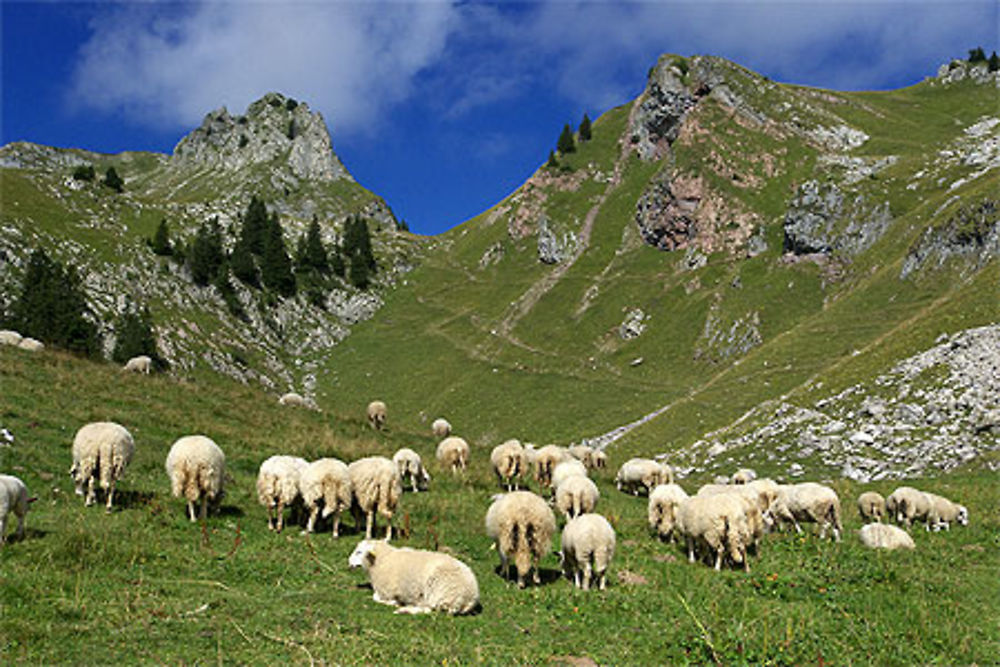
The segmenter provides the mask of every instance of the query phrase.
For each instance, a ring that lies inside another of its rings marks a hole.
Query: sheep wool
[[[793,524],[797,532],[802,533],[800,523],[807,522],[820,524],[820,538],[825,537],[827,530],[831,529],[835,540],[840,542],[842,530],[840,501],[834,489],[812,482],[804,482],[797,484],[780,486],[778,499],[774,506],[775,518],[780,521]]]
[[[401,479],[405,482],[408,477],[410,480],[413,492],[418,492],[421,487],[426,489],[431,477],[423,465],[420,455],[410,448],[401,448],[394,455],[392,460],[396,466]]]
[[[602,470],[606,468],[608,459],[606,453],[602,450],[594,450],[591,456],[592,466],[595,469],[600,469]]]
[[[450,436],[441,441],[438,446],[436,453],[436,457],[440,465],[447,468],[450,468],[453,474],[466,469],[468,462],[470,450],[468,443],[462,438],[457,436]]]
[[[150,374],[152,366],[152,359],[146,355],[141,355],[129,359],[125,364],[123,368],[126,371],[146,374]]]
[[[587,468],[581,461],[570,458],[567,459],[557,464],[552,472],[551,485],[553,490],[557,490],[560,484],[571,477],[578,476],[587,477]]]
[[[633,458],[622,464],[616,476],[616,487],[621,491],[635,495],[646,495],[659,484],[673,483],[673,474],[669,466],[657,462],[651,459]]]
[[[25,521],[31,500],[28,496],[28,490],[23,481],[16,477],[8,475],[0,475],[0,547],[6,542],[6,532],[8,517],[12,513],[18,518],[18,524],[15,535],[17,539],[23,539],[25,532]]]
[[[936,531],[941,529],[950,530],[950,523],[957,522],[963,526],[968,525],[968,512],[967,508],[937,494],[926,492],[926,496],[930,505],[928,514],[927,523],[928,528]]]
[[[445,553],[407,548],[396,548],[386,542],[366,539],[355,548],[348,560],[350,568],[362,567],[367,571],[373,591],[373,601],[398,607],[396,613],[425,613],[439,611],[454,615],[469,614],[480,609],[479,586],[475,575],[466,564]]]
[[[309,516],[305,532],[310,533],[314,532],[315,522],[320,513],[320,504],[322,504],[322,518],[326,518],[333,514],[332,537],[338,538],[341,512],[350,508],[353,494],[347,465],[338,459],[330,458],[322,458],[308,464],[301,472],[299,482],[301,495]]]
[[[450,423],[444,418],[437,418],[432,423],[432,433],[435,437],[440,439],[447,438],[451,433],[452,428]]]
[[[485,519],[486,533],[494,542],[500,555],[503,576],[508,576],[508,562],[513,558],[516,569],[518,586],[523,588],[528,574],[533,573],[533,583],[540,583],[538,568],[541,558],[549,551],[556,524],[555,516],[544,499],[530,491],[514,491],[497,497],[488,509]]]
[[[299,457],[283,455],[275,455],[264,461],[260,466],[256,483],[258,502],[268,510],[268,530],[282,531],[284,524],[284,508],[291,505],[299,496],[299,482],[302,471],[308,466],[308,462]]]
[[[600,496],[598,488],[594,482],[585,476],[573,475],[565,479],[556,487],[555,498],[556,508],[566,517],[570,519],[585,513],[589,513],[593,511]]]
[[[490,455],[491,465],[499,483],[508,491],[515,491],[518,487],[518,479],[522,477],[527,468],[527,461],[523,446],[517,439],[511,439],[493,448]]]
[[[872,491],[868,491],[859,495],[857,502],[859,514],[862,520],[867,523],[874,522],[881,522],[886,513],[886,503],[884,497],[879,493]]]
[[[568,448],[568,454],[585,465],[589,469],[594,468],[593,459],[594,449],[588,445],[574,445]]]
[[[81,427],[76,433],[72,446],[72,463],[70,474],[74,480],[76,495],[86,495],[85,506],[94,504],[96,497],[95,479],[99,481],[100,486],[106,493],[106,511],[111,511],[116,483],[123,475],[134,454],[135,446],[132,436],[123,426],[112,422],[94,422]]]
[[[279,399],[279,404],[284,406],[307,407],[307,403],[305,398],[296,392],[289,392],[282,395]]]
[[[18,347],[23,337],[19,332],[11,330],[0,330],[0,345],[5,345]]]
[[[192,435],[179,438],[170,448],[165,464],[166,471],[171,481],[172,496],[186,498],[189,521],[196,521],[194,505],[200,500],[200,517],[203,521],[207,516],[208,504],[220,501],[224,492],[225,464],[225,455],[215,442],[203,435]]]
[[[42,342],[36,339],[28,337],[24,337],[19,341],[18,346],[20,348],[28,351],[35,352],[44,350],[45,346]]]
[[[673,541],[677,536],[675,531],[677,507],[689,497],[682,487],[672,483],[657,485],[649,495],[648,510],[647,515],[650,528],[661,540]]]
[[[537,450],[535,457],[535,477],[537,482],[544,487],[552,487],[552,475],[556,465],[571,458],[568,452],[565,448],[554,445],[546,445]]]
[[[876,523],[869,523],[862,527],[859,532],[860,541],[864,546],[875,549],[895,550],[900,549],[915,549],[915,544],[911,536],[899,527],[888,524]]]
[[[744,485],[756,479],[757,478],[757,474],[755,470],[747,468],[743,468],[734,473],[730,482],[734,485]]]
[[[746,505],[744,499],[734,494],[710,494],[692,496],[678,506],[676,527],[679,533],[685,538],[690,562],[695,562],[697,552],[709,558],[714,557],[714,568],[719,571],[724,557],[727,553],[734,564],[742,564],[745,570],[750,571],[746,551],[752,534],[745,515]]]
[[[886,500],[887,510],[895,519],[897,523],[901,523],[907,527],[911,526],[914,521],[922,521],[927,522],[930,511],[930,501],[925,493],[912,487],[904,486],[894,490]]]
[[[604,517],[598,514],[586,513],[570,520],[563,529],[561,540],[561,555],[564,572],[567,578],[573,577],[575,587],[588,590],[595,581],[601,591],[606,588],[606,571],[615,551],[616,539],[614,529]]]
[[[349,464],[348,468],[353,494],[352,509],[366,514],[366,538],[371,539],[376,522],[376,512],[387,518],[386,541],[392,538],[392,519],[402,493],[402,483],[395,465],[389,458],[374,456],[364,458]],[[360,515],[355,513],[355,524],[360,529]]]
[[[384,428],[387,418],[387,405],[382,401],[376,400],[369,403],[366,410],[367,418],[370,424],[374,429],[379,430]]]

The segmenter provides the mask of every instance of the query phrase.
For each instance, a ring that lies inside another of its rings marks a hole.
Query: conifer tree
[[[997,51],[993,51],[988,61],[988,72],[995,72],[1000,70],[1000,58],[996,52]]]
[[[565,155],[569,153],[575,152],[576,148],[572,130],[569,124],[565,124],[557,143],[557,150],[560,154]]]
[[[73,173],[74,180],[79,180],[91,182],[95,179],[96,175],[93,165],[81,165],[76,167]]]
[[[123,192],[124,182],[117,173],[114,167],[112,166],[107,169],[103,183],[103,184],[119,193]]]
[[[151,240],[150,245],[155,255],[162,256],[169,256],[173,254],[173,250],[169,235],[166,219],[162,219]]]
[[[263,254],[265,232],[268,225],[268,216],[266,208],[263,202],[253,196],[243,217],[240,240],[244,242],[251,253],[258,256]]]
[[[327,251],[323,244],[318,220],[314,217],[305,234],[300,239],[299,249],[297,253],[297,267],[301,270],[313,270],[324,275],[329,273],[330,267]]]
[[[128,306],[124,312],[118,318],[115,326],[116,334],[116,340],[111,359],[119,363],[124,363],[135,356],[144,355],[149,356],[157,368],[162,367],[165,363],[158,351],[154,334],[152,317],[147,306],[138,309]]]
[[[214,218],[200,227],[191,245],[188,255],[188,262],[193,281],[200,286],[207,286],[214,280],[219,273],[225,260],[225,254],[222,246],[221,233],[217,218]]]
[[[591,140],[592,136],[592,131],[591,122],[587,114],[585,113],[581,121],[578,132],[581,143],[582,142]]]
[[[370,281],[368,264],[361,254],[355,254],[350,257],[349,276],[349,280],[356,288],[364,290],[369,286]]]
[[[969,55],[968,62],[973,64],[986,61],[986,57],[983,48],[980,46],[969,50]]]
[[[249,246],[249,243],[241,236],[234,245],[229,257],[229,265],[234,276],[244,283],[253,287],[260,287],[260,280],[258,267]]]
[[[550,150],[547,162],[546,161],[545,167],[551,169],[558,168],[559,164],[556,158],[554,151]]]
[[[276,212],[268,218],[260,264],[261,278],[262,284],[282,296],[293,296],[296,291],[296,284],[292,269],[292,263],[285,246],[282,229]]]

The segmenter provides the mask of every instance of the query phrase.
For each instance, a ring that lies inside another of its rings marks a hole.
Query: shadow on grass
[[[539,576],[539,584],[535,583],[530,573],[525,579],[525,587],[552,585],[563,577],[561,570],[550,568],[540,568],[538,572]],[[501,566],[497,565],[494,569],[494,573],[506,581],[517,584],[517,574],[516,569],[510,564],[508,575],[510,576],[505,576]]]

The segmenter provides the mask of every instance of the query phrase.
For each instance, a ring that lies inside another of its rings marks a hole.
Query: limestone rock
[[[818,253],[830,255],[835,252],[848,259],[864,251],[876,242],[886,231],[892,220],[887,202],[872,207],[860,194],[852,200],[834,184],[821,185],[817,180],[810,180],[800,186],[796,195],[789,204],[784,221],[784,251],[799,255]]]

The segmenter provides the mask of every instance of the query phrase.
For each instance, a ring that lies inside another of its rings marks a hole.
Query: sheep
[[[373,591],[373,601],[399,607],[395,613],[426,613],[441,611],[454,615],[469,614],[481,609],[478,582],[473,572],[466,564],[445,553],[407,548],[396,548],[386,542],[366,539],[359,543],[347,561],[351,568],[363,567],[368,574]]]
[[[583,514],[593,512],[600,495],[598,488],[594,482],[584,475],[574,475],[565,479],[556,487],[555,498],[555,506],[568,520]]]
[[[459,470],[464,471],[467,467],[470,450],[468,443],[463,438],[456,436],[450,436],[441,441],[437,448],[436,457],[440,465],[450,468],[453,474],[457,473]]]
[[[444,418],[438,418],[433,421],[431,428],[432,428],[432,432],[435,437],[440,439],[447,438],[451,433],[452,428],[450,423]]]
[[[268,510],[268,529],[278,532],[282,532],[284,525],[284,508],[291,505],[299,496],[299,484],[302,471],[308,466],[308,462],[299,457],[283,455],[274,455],[265,460],[260,466],[256,483],[258,502]]]
[[[396,466],[401,479],[405,481],[406,477],[409,476],[412,486],[413,492],[418,492],[418,486],[425,488],[431,479],[429,474],[423,465],[420,455],[410,448],[402,448],[394,454],[392,460]]]
[[[45,347],[44,343],[36,339],[28,337],[24,337],[19,341],[18,346],[20,348],[28,351],[35,352],[43,350]]]
[[[525,585],[525,578],[532,570],[534,584],[540,584],[539,567],[540,558],[549,551],[552,537],[556,528],[556,520],[554,514],[543,498],[529,491],[514,491],[497,497],[488,509],[485,519],[486,533],[493,541],[499,553],[502,576],[507,577],[509,559],[513,557],[517,573],[517,583],[522,589]]]
[[[616,486],[620,491],[629,492],[637,496],[642,493],[647,494],[658,485],[673,482],[673,473],[669,466],[662,464],[650,459],[634,458],[623,463],[616,476]]]
[[[366,538],[371,539],[376,520],[376,511],[387,518],[386,542],[392,537],[392,519],[402,493],[402,483],[395,465],[389,458],[374,456],[361,459],[350,464],[348,468],[353,494],[352,509],[355,513],[355,525],[360,530],[360,511],[366,514]]]
[[[499,483],[508,491],[512,491],[518,488],[517,478],[522,477],[527,468],[527,462],[523,447],[517,439],[511,439],[495,447],[491,452],[490,459],[493,470],[497,477]]]
[[[6,542],[6,529],[8,516],[12,511],[18,520],[18,526],[15,535],[16,539],[23,539],[25,534],[25,519],[31,503],[37,498],[29,498],[27,488],[23,481],[16,477],[8,475],[0,475],[0,547]]]
[[[860,540],[865,547],[891,550],[900,549],[915,549],[915,543],[908,533],[896,526],[879,523],[870,523],[863,526],[859,531]]]
[[[571,477],[578,476],[587,477],[587,469],[582,462],[574,459],[569,459],[557,464],[554,469],[551,476],[551,488],[556,491],[561,483]]]
[[[678,536],[675,529],[677,507],[690,496],[679,485],[671,483],[657,485],[649,495],[648,510],[647,516],[650,527],[662,540],[672,541]]]
[[[332,537],[337,538],[339,534],[340,516],[342,511],[351,507],[352,499],[352,488],[347,464],[337,459],[331,458],[322,458],[308,464],[301,472],[299,480],[299,488],[304,504],[309,511],[309,516],[304,533],[312,533],[320,510],[319,505],[321,500],[323,505],[322,514],[323,519],[333,514]]]
[[[597,450],[595,449],[591,456],[592,465],[594,469],[605,469],[607,466],[607,454],[602,450]]]
[[[927,522],[930,511],[930,501],[926,494],[912,487],[904,486],[894,490],[886,500],[887,512],[894,516],[897,523],[901,523],[908,527],[916,520]]]
[[[86,486],[86,506],[93,505],[96,499],[95,479],[99,479],[100,487],[106,491],[106,511],[110,512],[112,507],[115,485],[122,476],[134,453],[135,445],[131,434],[121,425],[111,422],[93,422],[81,427],[76,433],[72,446],[72,463],[70,474],[75,483],[75,491],[77,495],[84,495]]]
[[[225,455],[215,442],[203,435],[192,435],[179,438],[172,446],[168,453],[165,464],[166,471],[171,481],[171,490],[174,497],[184,497],[187,501],[187,508],[190,521],[196,521],[194,506],[196,501],[201,500],[200,519],[206,520],[208,502],[219,502],[224,495]]]
[[[295,392],[289,392],[282,395],[278,400],[279,404],[283,406],[308,407],[308,404],[305,398],[301,395]]]
[[[528,468],[533,470],[536,466],[538,450],[533,443],[524,443],[523,446]]]
[[[377,430],[382,430],[385,425],[387,417],[387,408],[385,403],[379,400],[376,400],[369,403],[367,407],[367,418],[371,426]]]
[[[857,502],[859,514],[863,522],[881,522],[886,513],[886,501],[882,495],[873,491],[863,492],[858,498]]]
[[[927,522],[927,527],[936,531],[941,529],[950,530],[950,523],[957,521],[960,525],[968,525],[968,511],[966,507],[955,503],[946,498],[939,495],[928,492],[926,494],[930,504]]]
[[[695,562],[696,551],[702,548],[709,556],[715,555],[714,568],[719,571],[724,556],[727,552],[734,564],[742,564],[745,571],[749,571],[749,563],[746,552],[752,537],[746,514],[747,504],[746,499],[737,494],[722,493],[691,496],[677,507],[676,526],[677,533],[685,538],[690,562]]]
[[[10,330],[0,330],[0,345],[7,345],[17,347],[23,338],[21,334],[16,331]]]
[[[150,374],[152,366],[152,358],[146,355],[139,355],[128,360],[123,367],[123,370],[131,372]]]
[[[730,482],[734,485],[744,485],[758,478],[755,470],[747,468],[738,470],[732,477]]]
[[[831,527],[834,539],[840,542],[842,529],[839,497],[833,489],[814,482],[805,482],[797,484],[781,486],[779,496],[772,509],[777,520],[794,525],[797,532],[802,532],[799,522],[820,523],[820,538],[825,537],[827,529]]]
[[[600,590],[606,589],[606,574],[607,568],[614,555],[616,540],[615,531],[607,520],[599,514],[585,513],[569,521],[564,528],[561,537],[561,559],[566,578],[572,576],[575,586],[589,591],[592,581],[596,581]]]
[[[555,445],[547,445],[537,450],[534,463],[536,480],[542,487],[548,487],[552,485],[552,474],[556,465],[570,458],[570,456],[566,449]]]
[[[588,469],[592,469],[594,467],[593,460],[594,449],[588,445],[584,445],[574,445],[568,448],[568,454],[585,465]]]

